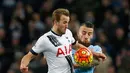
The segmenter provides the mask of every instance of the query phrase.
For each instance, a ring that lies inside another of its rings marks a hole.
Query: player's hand
[[[107,59],[107,58],[105,54],[101,53],[99,54],[99,58],[103,59],[101,60],[104,61]]]
[[[105,61],[107,57],[106,56],[105,54],[101,53],[92,52],[94,57],[100,61],[101,58],[103,62],[104,61]]]
[[[28,71],[28,67],[22,64],[21,63],[20,68],[21,72],[23,73],[27,73]]]

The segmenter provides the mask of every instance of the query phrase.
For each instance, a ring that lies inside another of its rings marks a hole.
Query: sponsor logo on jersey
[[[70,53],[72,50],[72,44],[71,46],[70,44],[68,49],[65,45],[63,48],[58,47],[60,48],[57,49],[57,53],[56,56],[59,57],[61,55],[65,55],[63,56],[70,55]]]

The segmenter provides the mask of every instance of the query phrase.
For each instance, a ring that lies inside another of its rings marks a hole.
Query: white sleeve
[[[47,38],[46,40],[45,36],[41,36],[36,43],[32,48],[30,52],[35,55],[36,55],[42,52],[46,49],[46,42]]]
[[[72,44],[75,43],[75,40],[72,34],[72,32],[68,29],[67,29],[69,37],[71,38],[71,42]]]

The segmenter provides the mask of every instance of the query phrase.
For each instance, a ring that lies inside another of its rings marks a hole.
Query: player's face
[[[78,41],[82,44],[88,46],[90,45],[90,40],[92,39],[93,35],[93,30],[94,32],[93,28],[89,28],[85,26],[81,26],[79,29],[78,36]]]
[[[65,34],[67,27],[68,29],[68,24],[70,19],[69,16],[61,15],[60,20],[57,25],[58,25],[58,32],[61,34]]]

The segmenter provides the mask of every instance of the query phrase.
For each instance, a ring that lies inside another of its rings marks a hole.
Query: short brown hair
[[[94,28],[94,24],[92,22],[88,21],[82,24],[81,25],[81,26],[85,26],[90,28]]]
[[[52,20],[55,21],[53,20],[59,21],[61,16],[62,15],[69,16],[70,15],[69,10],[61,8],[59,8],[55,10],[54,11],[52,15]]]

